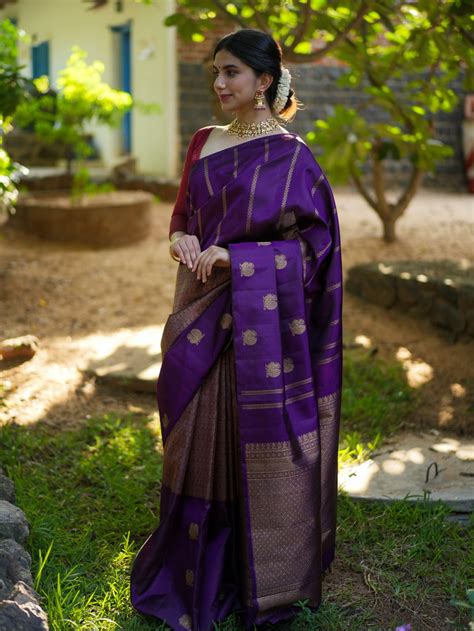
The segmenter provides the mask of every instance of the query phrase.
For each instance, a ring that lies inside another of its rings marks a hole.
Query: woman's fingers
[[[206,280],[211,275],[214,263],[215,261],[213,256],[213,259],[209,262],[207,262],[206,267]]]
[[[194,237],[191,243],[191,256],[193,267],[197,258],[200,254],[201,252],[200,245],[198,239]]]
[[[192,271],[196,271],[197,280],[202,280],[202,282],[206,282],[211,275],[213,270],[213,268],[217,261],[229,262],[229,257],[228,252],[223,248],[215,246],[210,246],[207,250],[201,251],[193,262]]]
[[[189,267],[191,260],[188,250],[184,243],[180,243],[178,246],[179,251],[179,255],[181,259],[181,263],[183,263]]]
[[[175,243],[170,249],[171,253],[178,257],[181,263],[185,263],[184,255],[182,254],[181,249],[179,243]]]
[[[182,237],[178,238],[171,248],[170,250],[172,254],[179,258],[180,262],[186,265],[190,269],[194,269],[194,264],[201,251],[199,240],[195,235],[183,235]]]
[[[199,256],[197,260],[197,264],[196,275],[198,280],[203,280],[201,281],[205,282],[205,276],[204,267],[206,259],[206,253],[202,252]]]
[[[212,270],[213,261],[212,252],[206,251],[201,253],[198,259],[197,270],[197,278],[205,283]]]
[[[211,275],[215,264],[219,261],[229,262],[229,255],[226,249],[216,246],[211,246],[199,254],[193,265],[192,272],[196,271],[197,279],[206,282]]]
[[[202,259],[202,257],[205,253],[207,251],[201,251],[199,247],[196,251],[196,256],[193,262],[192,270],[193,272],[197,271],[199,267],[199,274],[200,272],[200,263]]]
[[[179,244],[178,242],[178,247],[179,247],[184,258],[184,261],[187,266],[191,269],[193,264],[192,262],[191,253],[189,247],[188,242],[184,240],[180,240]]]
[[[202,252],[198,254],[194,260],[191,272],[198,272],[199,263]],[[198,275],[197,277],[199,278]]]

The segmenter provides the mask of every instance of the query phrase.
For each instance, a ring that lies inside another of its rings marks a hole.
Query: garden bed
[[[72,201],[69,191],[47,192],[37,191],[33,193],[24,193],[19,196],[14,214],[10,214],[9,223],[13,228],[28,232],[45,239],[57,241],[83,243],[98,246],[110,246],[123,245],[140,241],[148,236],[151,224],[150,213],[153,195],[143,191],[110,191],[81,196],[78,200]]]

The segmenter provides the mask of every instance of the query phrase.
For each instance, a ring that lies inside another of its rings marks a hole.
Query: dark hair
[[[267,33],[254,29],[245,28],[229,34],[220,39],[214,48],[213,59],[220,50],[226,50],[253,69],[257,77],[265,72],[270,74],[274,79],[265,93],[265,97],[270,108],[271,108],[276,97],[278,84],[282,73],[282,53],[280,45]],[[294,90],[290,88],[288,99],[281,113],[275,113],[276,117],[286,121],[291,121],[295,116],[299,103],[296,98]]]

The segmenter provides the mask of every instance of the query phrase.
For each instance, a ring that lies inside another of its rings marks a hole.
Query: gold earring
[[[262,90],[257,90],[254,97],[254,101],[255,101],[254,105],[254,109],[257,110],[262,110],[266,109],[264,97],[264,94]]]

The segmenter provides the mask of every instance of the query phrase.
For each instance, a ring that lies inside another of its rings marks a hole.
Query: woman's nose
[[[225,87],[225,83],[223,79],[224,78],[217,77],[215,81],[215,87],[219,89],[223,89]]]

